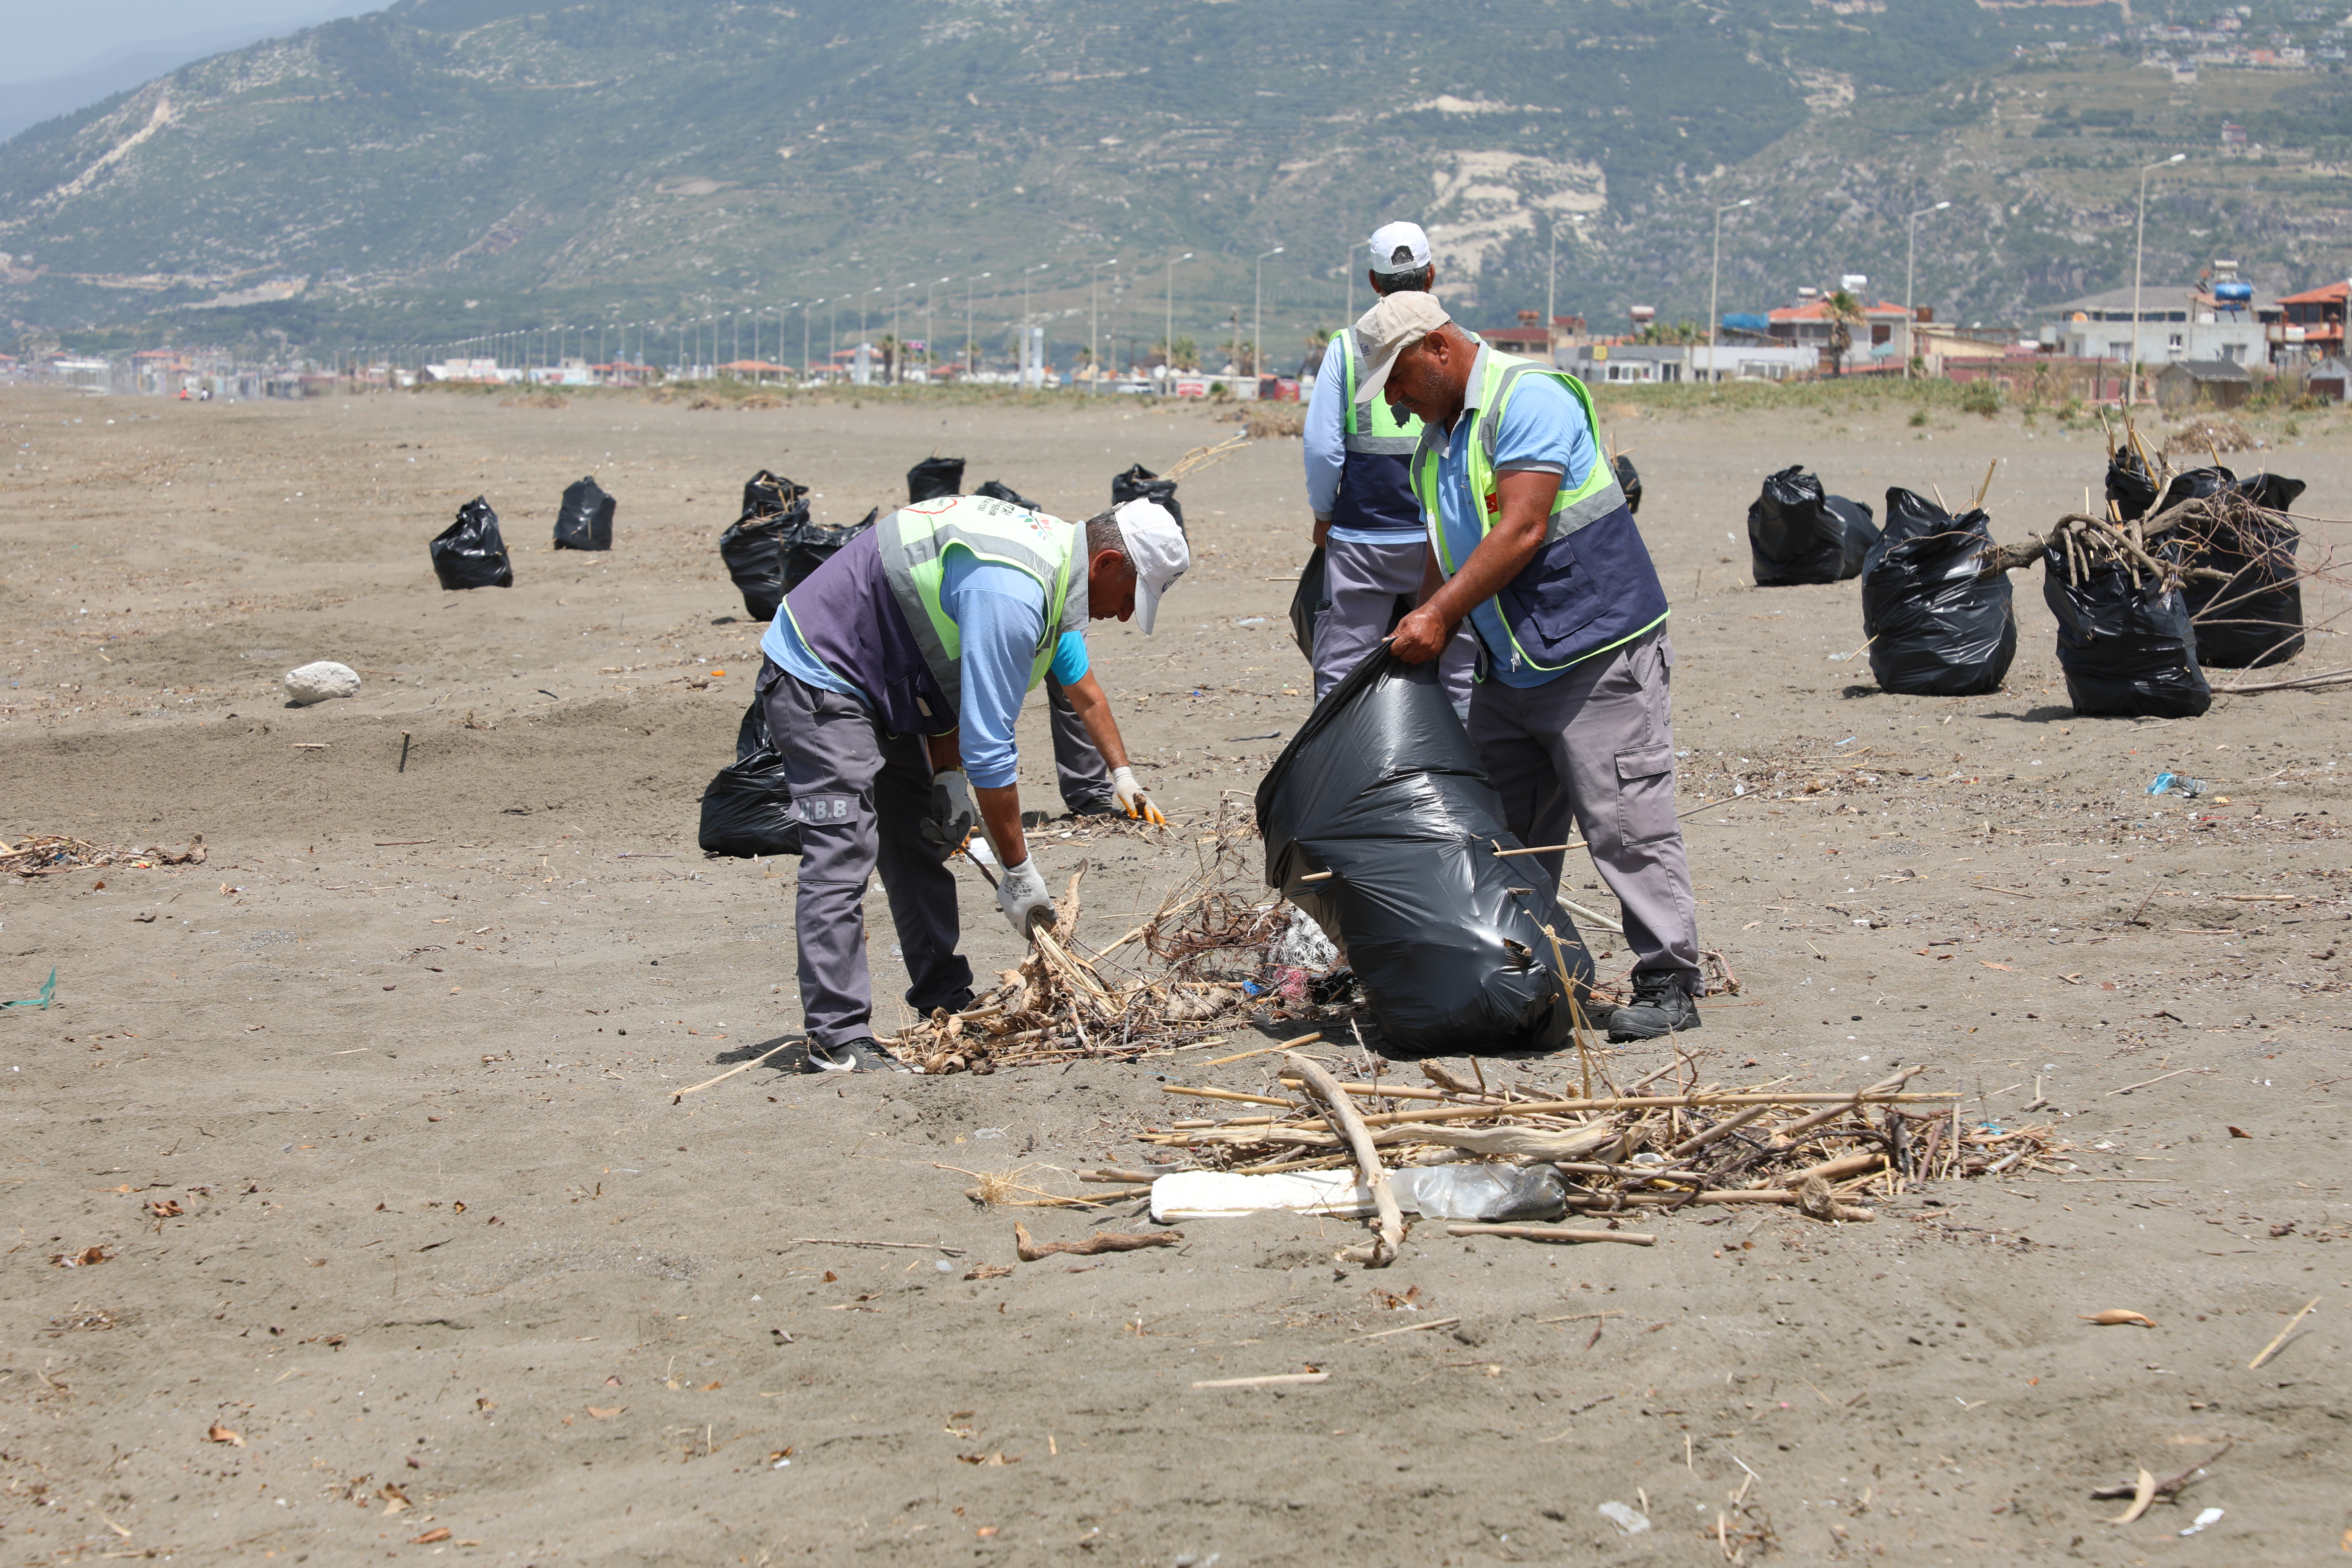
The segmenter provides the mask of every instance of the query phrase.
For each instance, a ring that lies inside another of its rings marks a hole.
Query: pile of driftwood
[[[2065,1148],[2051,1125],[2008,1126],[1963,1119],[1957,1093],[1907,1091],[1916,1067],[1863,1088],[1835,1092],[1796,1091],[1773,1083],[1739,1087],[1701,1082],[1697,1058],[1685,1056],[1626,1089],[1585,1089],[1575,1078],[1560,1087],[1487,1080],[1479,1062],[1467,1080],[1433,1063],[1420,1064],[1421,1083],[1383,1078],[1344,1082],[1294,1050],[1280,1083],[1292,1098],[1194,1086],[1165,1086],[1171,1096],[1252,1108],[1231,1120],[1180,1119],[1137,1134],[1146,1144],[1189,1152],[1189,1163],[1092,1173],[1087,1181],[1131,1181],[1192,1169],[1258,1173],[1354,1167],[1387,1221],[1394,1203],[1381,1204],[1387,1168],[1475,1162],[1555,1166],[1566,1181],[1569,1210],[1591,1217],[1723,1205],[1785,1205],[1819,1221],[1871,1221],[1869,1203],[1932,1181],[2056,1169],[2046,1162]],[[1511,1226],[1495,1232],[1549,1240],[1542,1226]],[[1384,1236],[1365,1256],[1394,1256],[1394,1238]]]
[[[1252,989],[1266,963],[1268,944],[1288,921],[1288,904],[1246,898],[1255,875],[1244,850],[1255,835],[1245,818],[1228,811],[1197,846],[1199,869],[1148,918],[1098,949],[1080,937],[1084,866],[1070,878],[1052,928],[1038,930],[1028,958],[1017,968],[1002,972],[999,985],[959,1013],[940,1009],[884,1042],[895,1056],[928,1073],[992,1072],[1002,1067],[1051,1064],[1088,1058],[1122,1059],[1219,1043],[1217,1025],[1245,1016],[1258,1004]]]
[[[0,873],[25,878],[45,877],[115,865],[144,869],[160,865],[191,865],[203,863],[208,855],[201,835],[196,835],[185,851],[176,853],[156,846],[143,850],[119,849],[68,837],[35,834],[11,842],[0,841]]]

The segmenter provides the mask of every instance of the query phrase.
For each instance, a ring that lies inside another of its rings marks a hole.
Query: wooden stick
[[[1647,1247],[1654,1245],[1657,1237],[1653,1234],[1620,1231],[1576,1229],[1551,1226],[1515,1224],[1452,1224],[1447,1226],[1448,1235],[1458,1237],[1486,1235],[1557,1243],[1598,1243],[1612,1242]]]
[[[1652,1097],[1643,1096],[1444,1106],[1433,1109],[1374,1113],[1363,1118],[1367,1126],[1389,1125],[1408,1121],[1439,1121],[1501,1115],[1557,1114],[1599,1110],[1685,1109],[1756,1104],[1818,1105],[1825,1102],[1842,1109],[1854,1104],[1956,1103],[1961,1097],[1958,1091],[1904,1093],[1864,1093],[1857,1096],[1801,1093],[1749,1095],[1724,1092]],[[1220,1128],[1273,1127],[1274,1118],[1243,1118],[1218,1124]],[[1285,1131],[1324,1131],[1322,1118],[1284,1124]],[[1356,1091],[1367,1095],[1392,1091],[1362,1084]]]
[[[1775,1148],[1785,1148],[1797,1138],[1819,1126],[1823,1125],[1852,1110],[1866,1100],[1872,1100],[1886,1091],[1899,1090],[1910,1079],[1927,1068],[1923,1066],[1906,1069],[1865,1089],[1857,1092],[1848,1103],[1833,1106],[1803,1118],[1779,1131],[1774,1138]],[[1957,1099],[1957,1095],[1939,1097]]]
[[[1325,1104],[1328,1117],[1339,1125],[1356,1160],[1360,1180],[1372,1197],[1377,1213],[1376,1239],[1370,1247],[1346,1249],[1340,1255],[1343,1259],[1364,1262],[1370,1267],[1387,1267],[1398,1257],[1404,1233],[1402,1215],[1364,1121],[1328,1071],[1306,1055],[1286,1051],[1286,1058],[1309,1089]]]
[[[1328,1381],[1330,1373],[1318,1372],[1309,1373],[1194,1381],[1191,1385],[1195,1388],[1248,1388],[1282,1385],[1319,1384]]]
[[[791,1238],[793,1245],[836,1245],[856,1247],[921,1250],[934,1250],[956,1257],[965,1256],[965,1249],[933,1244],[919,1244],[843,1238]]]
[[[1977,491],[1973,504],[1974,509],[1981,509],[1998,466],[1999,458],[1995,458],[1989,464],[1986,474]]]
[[[1162,1085],[1162,1092],[1188,1097],[1297,1109],[1296,1102],[1287,1100],[1220,1089],[1174,1085]]]
[[[1751,1106],[1734,1117],[1719,1122],[1706,1131],[1682,1142],[1668,1152],[1668,1158],[1677,1160],[1686,1157],[1751,1121],[1768,1113],[1773,1108],[1768,1104]]]
[[[793,1041],[777,1047],[751,1060],[743,1063],[710,1079],[678,1090],[673,1097],[673,1105],[679,1103],[685,1095],[709,1088],[758,1066],[796,1044],[806,1044],[801,1041]]]
[[[1458,1325],[1462,1321],[1457,1315],[1430,1321],[1411,1324],[1352,1337],[1340,1342],[1352,1343],[1401,1334],[1437,1330]]]
[[[1254,1049],[1222,1058],[1207,1059],[1202,1065],[1222,1065],[1272,1052],[1322,1042],[1323,1037],[1319,1032],[1275,1045]]]
[[[2210,1070],[2191,1068],[2178,1069],[2107,1092],[2102,1097],[2112,1097],[2190,1072],[2200,1072]]]
[[[402,735],[403,743],[396,773],[404,773],[410,749],[412,732],[404,731]]]
[[[2258,1370],[2282,1347],[2289,1336],[2305,1317],[2318,1305],[2322,1298],[2315,1296],[2286,1325],[2248,1364],[2248,1370]]]
[[[1016,1255],[1021,1262],[1034,1262],[1053,1255],[1089,1256],[1178,1245],[1184,1237],[1181,1230],[1137,1236],[1098,1231],[1082,1241],[1038,1243],[1031,1238],[1022,1222],[1015,1221]]]

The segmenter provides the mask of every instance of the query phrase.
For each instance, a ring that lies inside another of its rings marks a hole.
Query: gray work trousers
[[[795,917],[803,1023],[814,1044],[828,1048],[874,1034],[864,899],[878,868],[910,982],[904,999],[920,1014],[957,1001],[971,985],[972,971],[957,951],[961,925],[955,878],[919,831],[930,805],[931,768],[920,736],[887,736],[866,707],[852,698],[810,686],[771,663],[764,664],[757,685],[772,742],[784,760],[803,847],[798,872]]]
[[[1663,626],[1629,644],[1575,666],[1549,683],[1534,688],[1509,688],[1490,678],[1478,685],[1471,702],[1468,731],[1503,801],[1507,826],[1528,846],[1566,843],[1571,816],[1580,825],[1599,873],[1620,901],[1634,972],[1679,973],[1695,994],[1701,984],[1695,899],[1675,811],[1669,686],[1674,649]],[[1555,853],[1534,858],[1556,889],[1565,856]]]
[[[1067,810],[1076,815],[1105,815],[1118,812],[1108,769],[1061,684],[1049,674],[1045,682],[1048,702],[1050,725],[1060,797]]]
[[[1387,637],[1396,621],[1413,606],[1422,586],[1428,547],[1418,536],[1412,542],[1377,545],[1332,540],[1326,543],[1327,604],[1316,618],[1314,638],[1314,698],[1318,702]],[[1475,649],[1466,622],[1440,658],[1440,681],[1457,708],[1469,697]]]

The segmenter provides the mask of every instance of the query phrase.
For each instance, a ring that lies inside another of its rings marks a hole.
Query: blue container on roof
[[[2252,285],[2243,281],[2230,281],[2215,284],[2212,292],[2217,304],[2226,308],[2242,309],[2251,306],[2253,294]]]

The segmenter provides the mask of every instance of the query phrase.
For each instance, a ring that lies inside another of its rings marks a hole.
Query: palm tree
[[[1828,295],[1824,301],[1825,312],[1831,323],[1828,342],[1832,376],[1842,376],[1843,361],[1853,345],[1853,327],[1865,321],[1860,302],[1849,291],[1839,289]]]

